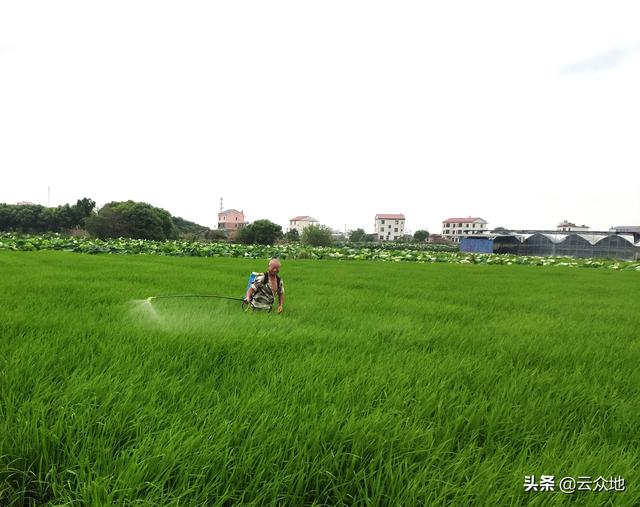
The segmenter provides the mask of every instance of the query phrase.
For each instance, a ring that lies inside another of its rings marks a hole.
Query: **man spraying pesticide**
[[[282,280],[278,275],[281,265],[279,260],[274,258],[269,261],[268,270],[264,273],[258,273],[252,281],[250,281],[244,302],[250,305],[253,310],[260,310],[271,311],[275,300],[275,295],[278,295],[278,313],[282,313],[284,301],[284,286]]]
[[[275,295],[278,295],[278,313],[282,313],[284,302],[284,286],[282,280],[278,275],[280,268],[280,261],[275,258],[270,260],[267,271],[263,273],[253,273],[250,275],[245,297],[243,298],[229,296],[208,294],[178,294],[160,295],[149,297],[142,301],[147,304],[151,304],[154,300],[167,298],[171,299],[176,298],[213,298],[230,300],[242,302],[243,309],[247,309],[271,311],[275,300]]]

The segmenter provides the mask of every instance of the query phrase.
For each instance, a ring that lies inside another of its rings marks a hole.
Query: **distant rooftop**
[[[485,223],[487,223],[486,221],[481,218],[477,217],[469,217],[465,218],[450,218],[444,221],[443,223],[471,223],[475,222],[479,220]]]
[[[402,220],[406,219],[404,218],[406,217],[402,214],[376,214],[375,218],[376,220],[381,219]]]
[[[569,222],[566,220],[562,222],[556,227],[573,227],[588,228],[588,226],[583,224],[584,225],[579,226],[571,222]]]
[[[243,214],[243,212],[235,209],[228,209],[219,213],[220,215],[237,214]]]
[[[616,226],[612,228],[612,229],[618,232],[625,232],[640,233],[640,226]]]
[[[293,218],[289,221],[304,221],[317,222],[319,221],[314,218],[309,216],[298,216]]]

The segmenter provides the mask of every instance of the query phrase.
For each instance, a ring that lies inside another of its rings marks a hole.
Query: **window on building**
[[[384,224],[385,224],[385,220],[381,220],[381,223]]]
[[[394,232],[397,233],[398,232],[398,228],[394,228]]]
[[[399,222],[397,219],[395,222],[395,225],[398,225],[399,223]]]

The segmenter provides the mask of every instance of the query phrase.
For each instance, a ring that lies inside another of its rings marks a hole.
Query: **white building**
[[[319,225],[319,221],[314,218],[309,216],[298,216],[291,219],[289,223],[289,230],[296,229],[301,236],[304,229],[310,225]]]
[[[567,232],[585,232],[590,230],[590,227],[585,225],[579,226],[566,220],[565,219],[562,223],[558,224],[557,229],[558,231]]]
[[[442,236],[447,240],[459,243],[462,238],[478,234],[484,234],[488,232],[487,226],[488,222],[478,217],[468,217],[466,218],[450,218],[442,222]]]
[[[403,238],[405,230],[405,216],[402,214],[377,214],[375,217],[375,223],[374,234],[377,235],[378,240],[385,241],[394,241]]]
[[[337,229],[330,228],[331,236],[334,242],[335,241],[344,241],[346,240],[346,236],[344,232]]]
[[[610,228],[609,232],[620,233],[632,233],[636,235],[640,235],[640,226],[615,226],[611,228]]]

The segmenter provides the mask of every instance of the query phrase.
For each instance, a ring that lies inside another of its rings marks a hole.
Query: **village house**
[[[228,209],[219,213],[218,214],[218,230],[224,231],[229,239],[233,239],[239,229],[245,227],[247,224],[243,210],[239,211],[234,209]]]
[[[298,216],[291,219],[289,223],[289,230],[293,230],[293,229],[297,230],[300,235],[302,235],[303,230],[307,227],[311,225],[317,225],[320,223],[315,218],[308,216]]]
[[[579,226],[566,220],[557,225],[557,231],[568,232],[585,232],[590,230],[590,227],[583,225]]]
[[[455,243],[459,243],[462,238],[474,235],[487,233],[487,226],[488,222],[478,217],[468,217],[466,218],[450,218],[442,222],[442,236],[446,239]]]
[[[379,241],[394,241],[403,237],[405,228],[405,216],[402,214],[376,214],[375,218],[374,235],[376,235]]]

